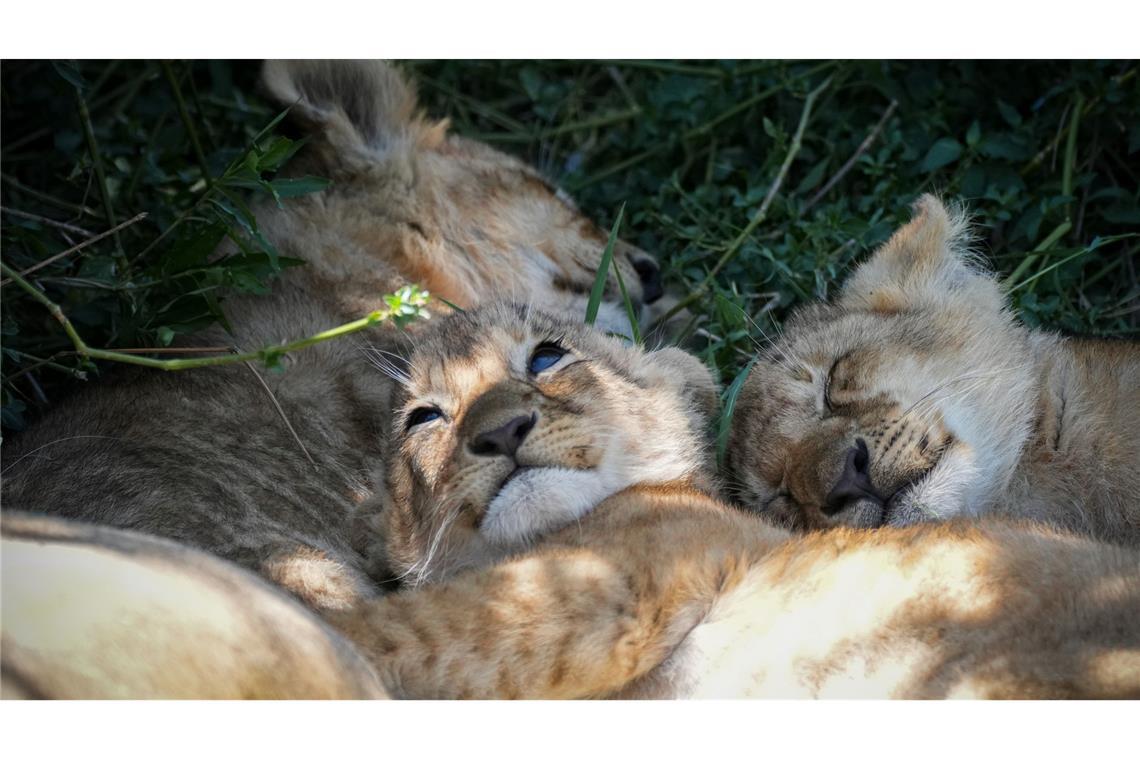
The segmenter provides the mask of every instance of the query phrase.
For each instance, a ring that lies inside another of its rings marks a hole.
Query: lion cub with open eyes
[[[917,204],[915,217],[853,273],[834,302],[810,304],[787,321],[783,336],[758,360],[745,384],[734,413],[728,463],[746,506],[796,527],[901,525],[921,521],[994,514],[1048,523],[1110,541],[1140,545],[1140,344],[1131,341],[1070,338],[1028,329],[1017,322],[998,283],[968,257],[966,217],[926,195]]]
[[[717,405],[715,384],[702,362],[674,347],[645,353],[583,324],[514,304],[500,304],[449,317],[446,325],[420,336],[405,379],[392,434],[394,452],[387,470],[385,487],[362,509],[357,528],[374,537],[370,551],[376,568],[388,568],[410,585],[437,580],[466,567],[485,565],[528,546],[536,538],[576,521],[609,496],[635,483],[685,483],[705,491],[714,488],[705,429]]]
[[[898,697],[975,696],[999,697],[1140,696],[1140,553],[1022,526],[953,523],[871,533],[841,529],[802,538],[713,499],[704,430],[713,406],[713,383],[700,361],[672,348],[649,353],[575,323],[513,306],[494,306],[450,317],[423,334],[411,359],[387,477],[390,501],[373,504],[360,525],[378,531],[377,555],[413,587],[324,616],[369,658],[389,693],[404,697],[894,696]]]

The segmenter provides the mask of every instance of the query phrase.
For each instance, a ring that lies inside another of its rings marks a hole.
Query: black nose
[[[664,293],[660,268],[654,260],[647,257],[633,260],[632,264],[640,279],[643,289],[643,303],[650,304],[661,298]]]
[[[537,422],[537,413],[514,418],[498,428],[478,434],[472,441],[470,445],[471,452],[477,455],[490,456],[502,455],[513,456]]]
[[[833,515],[860,500],[869,499],[882,504],[883,500],[873,486],[870,475],[870,457],[866,443],[862,438],[857,438],[855,446],[847,450],[843,472],[839,479],[825,499],[824,514]]]

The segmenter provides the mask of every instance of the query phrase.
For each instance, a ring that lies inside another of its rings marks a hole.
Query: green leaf
[[[975,119],[971,124],[967,132],[966,139],[967,145],[972,148],[976,146],[980,140],[981,132],[980,123]]]
[[[164,325],[158,328],[157,333],[159,340],[163,346],[169,346],[176,334],[170,327]]]
[[[1019,161],[1027,159],[1033,152],[1021,137],[1008,134],[996,134],[987,136],[980,144],[979,151],[987,157]]]
[[[168,253],[160,259],[162,275],[167,276],[192,268],[204,265],[226,233],[225,226],[217,222],[201,228],[188,235],[181,237]]]
[[[805,193],[815,188],[822,180],[825,175],[827,167],[830,162],[830,156],[819,162],[813,167],[796,188],[794,192],[797,195]]]
[[[717,442],[717,456],[718,466],[723,468],[725,455],[731,431],[731,424],[737,401],[745,382],[754,366],[759,359],[759,355],[755,355],[738,374],[722,395],[722,412],[718,421]]]
[[[260,172],[273,171],[280,167],[302,147],[304,141],[295,141],[279,136],[274,136],[262,151],[256,162],[256,170]]]
[[[1124,204],[1117,204],[1110,207],[1103,212],[1104,219],[1115,224],[1128,225],[1136,225],[1140,224],[1140,207],[1135,204],[1126,205]]]
[[[80,72],[78,66],[77,61],[71,60],[65,60],[63,61],[54,61],[50,64],[60,76],[73,86],[82,94],[90,87]]]
[[[972,165],[962,175],[959,187],[960,193],[967,199],[979,198],[983,195],[986,189],[986,174],[984,168],[979,165]]]
[[[543,82],[542,77],[536,68],[529,66],[520,71],[519,78],[524,90],[531,101],[539,101]]]
[[[919,168],[923,172],[932,172],[958,160],[962,153],[963,149],[961,145],[957,140],[948,137],[940,139],[933,144],[922,161]]]
[[[997,107],[1003,118],[1009,125],[1015,128],[1020,126],[1022,122],[1021,116],[1014,107],[999,99],[997,102]]]
[[[615,264],[613,268],[616,276],[631,329],[633,341],[640,346],[643,343],[639,328],[638,320],[629,295],[624,282],[620,267]]]
[[[331,180],[313,176],[301,176],[303,177],[279,179],[272,180],[269,184],[280,198],[291,198],[322,191],[331,186]]]
[[[592,290],[587,305],[585,324],[593,325],[596,321],[598,311],[604,294],[606,281],[613,256],[613,252],[619,229],[623,219],[625,204],[623,203],[619,208],[618,214],[612,227],[602,257]]]

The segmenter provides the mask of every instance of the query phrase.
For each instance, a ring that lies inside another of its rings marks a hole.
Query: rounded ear
[[[261,75],[262,84],[271,97],[283,106],[291,107],[290,115],[326,149],[321,152],[331,169],[352,170],[366,169],[393,152],[441,141],[446,131],[446,124],[430,124],[418,112],[414,89],[395,68],[382,61],[308,61],[265,61]]]
[[[700,416],[705,425],[716,416],[719,410],[719,395],[717,385],[709,368],[698,358],[680,349],[673,347],[667,347],[647,353],[647,358],[659,369],[675,391],[681,394],[687,408],[694,414]]]
[[[859,266],[842,288],[840,305],[880,313],[897,313],[922,305],[939,304],[974,285],[981,286],[977,294],[990,301],[989,305],[1001,308],[1001,297],[989,276],[972,261],[969,252],[969,223],[967,214],[959,207],[947,207],[935,196],[926,193],[915,202],[913,219],[901,228],[863,264]]]

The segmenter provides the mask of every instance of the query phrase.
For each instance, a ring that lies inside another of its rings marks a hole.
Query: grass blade
[[[640,333],[638,321],[634,308],[626,287],[619,267],[614,264],[614,270],[617,280],[630,325],[634,342],[640,346],[643,342],[642,337]]]
[[[757,354],[748,362],[725,391],[722,397],[722,412],[718,422],[716,445],[718,468],[723,468],[725,455],[731,427],[731,423],[737,401],[746,380],[759,357]]]
[[[607,241],[587,306],[585,323],[592,326],[596,321],[597,315],[604,292],[609,269],[612,261],[614,249],[619,229],[623,219],[624,211],[624,202],[618,212]]]

